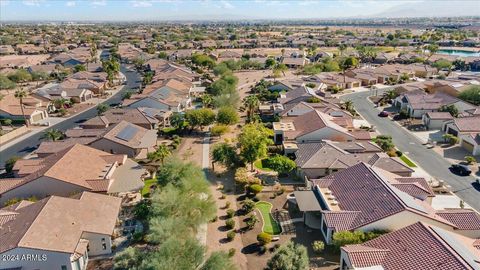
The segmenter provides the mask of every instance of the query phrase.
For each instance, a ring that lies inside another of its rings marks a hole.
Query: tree
[[[234,147],[227,143],[220,143],[215,145],[214,146],[212,152],[212,165],[217,162],[227,167],[231,167],[235,165],[238,159],[238,158],[235,147]]]
[[[166,52],[162,51],[160,53],[159,51],[158,57],[161,59],[167,59],[168,58],[168,54]]]
[[[28,128],[29,124],[29,119],[28,121],[24,111],[23,99],[27,97],[27,92],[24,90],[23,89],[15,91],[14,96],[16,98],[19,100],[21,110],[23,118],[24,118],[25,124]]]
[[[102,61],[102,67],[105,73],[106,71],[107,75],[107,79],[112,86],[113,82],[113,81],[120,71],[120,65],[119,61],[115,58],[113,57],[111,57],[107,60]]]
[[[352,68],[353,68],[357,67],[359,63],[357,59],[355,57],[351,56],[346,58],[341,61],[340,66],[343,72],[344,82],[346,85],[346,71]]]
[[[252,229],[253,229],[256,224],[259,220],[256,215],[251,214],[248,218],[246,222],[247,228],[251,230]]]
[[[303,245],[297,244],[291,241],[287,241],[289,242],[283,244],[277,249],[275,253],[272,257],[267,263],[267,270],[283,270],[287,269],[292,270],[307,270],[309,260],[307,250]]]
[[[212,106],[213,102],[213,100],[212,95],[208,94],[203,94],[205,95],[202,95],[201,99],[203,107],[206,107],[207,108]]]
[[[14,89],[16,87],[16,83],[12,81],[6,76],[2,74],[0,74],[0,90],[7,89]]]
[[[255,202],[252,200],[247,198],[247,199],[244,200],[242,205],[242,209],[245,213],[249,213],[253,211],[255,207]]]
[[[102,115],[111,108],[110,107],[110,106],[106,104],[102,103],[98,105],[96,109],[97,109],[97,115]]]
[[[164,161],[171,153],[170,149],[165,145],[164,144],[160,144],[154,152],[151,152],[147,154],[147,159],[148,159],[153,162],[158,161],[160,161],[162,165],[164,165]]]
[[[345,101],[342,107],[349,112],[353,114],[355,114],[355,110],[354,108],[353,101],[349,100]]]
[[[181,113],[175,112],[174,112],[170,118],[170,122],[171,126],[179,130],[181,130],[187,127],[188,125],[188,123],[185,118],[185,115]]]
[[[213,252],[200,269],[201,270],[223,270],[227,269],[231,270],[235,270],[237,269],[235,265],[231,260],[229,255],[226,253],[222,251],[215,251],[217,252]]]
[[[383,151],[388,152],[392,150],[395,146],[393,143],[392,137],[389,135],[380,135],[376,137],[374,141],[381,147]]]
[[[74,73],[76,73],[82,71],[86,71],[86,67],[85,66],[81,64],[78,64],[74,66]]]
[[[273,136],[273,131],[265,127],[261,124],[256,123],[252,123],[244,126],[238,139],[240,148],[240,154],[247,162],[251,163],[251,169],[253,172],[253,163],[257,160],[266,156],[269,145],[273,143],[269,136]]]
[[[339,53],[340,51],[340,56],[343,56],[345,51],[346,51],[347,47],[347,45],[345,44],[340,44],[338,47]]]
[[[49,129],[45,131],[42,137],[42,138],[46,139],[50,141],[57,141],[63,139],[64,135],[60,130],[56,129]]]
[[[476,85],[473,85],[468,88],[460,93],[458,97],[463,100],[467,102],[471,103],[478,106],[479,104],[480,106],[480,86]]]
[[[263,190],[263,186],[259,184],[254,184],[249,186],[248,190],[255,195],[256,195],[262,191]]]
[[[277,64],[273,69],[274,74],[277,73],[282,73],[284,77],[285,76],[285,72],[289,69],[288,68],[285,64]]]
[[[267,167],[277,172],[281,175],[287,174],[296,168],[296,163],[292,160],[289,158],[283,155],[275,155],[275,156],[267,158],[265,161]]]
[[[217,122],[223,124],[227,125],[231,125],[236,123],[239,121],[239,117],[237,112],[234,108],[230,107],[223,107],[219,109],[217,115]]]
[[[200,108],[202,109],[190,110],[185,113],[185,118],[192,129],[194,129],[199,126],[202,130],[204,126],[207,126],[211,124],[215,121],[215,115],[214,111],[208,108]]]
[[[123,270],[136,269],[136,268],[142,260],[142,252],[141,252],[136,248],[130,246],[115,255],[113,259],[114,259],[114,264],[113,266],[115,270]]]
[[[13,170],[15,163],[21,158],[17,156],[14,156],[10,158],[5,162],[5,169],[7,173],[11,173]]]
[[[214,136],[220,136],[228,132],[229,130],[229,126],[221,124],[217,124],[213,126],[212,126],[210,130],[211,135]]]
[[[16,83],[22,83],[27,82],[32,80],[32,76],[27,70],[23,69],[19,69],[13,73],[8,75],[8,79]]]
[[[446,112],[450,113],[453,117],[457,117],[459,113],[459,111],[457,107],[453,104],[449,105],[444,105],[440,107],[439,111],[442,112]]]
[[[262,232],[257,235],[257,241],[258,241],[260,245],[265,245],[271,242],[272,240],[272,235],[269,234],[264,232]]]
[[[245,96],[243,103],[247,110],[247,122],[252,122],[254,118],[255,112],[257,111],[260,104],[260,102],[257,96],[258,95],[250,95],[246,97]]]
[[[274,66],[275,66],[276,62],[275,59],[271,58],[267,58],[265,62],[265,68],[268,69]]]
[[[325,248],[325,243],[322,241],[314,241],[312,244],[312,249],[313,249],[315,253],[319,254],[323,252]]]

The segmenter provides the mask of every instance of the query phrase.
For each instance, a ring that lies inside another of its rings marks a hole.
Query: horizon
[[[417,18],[466,17],[473,17],[480,16],[480,5],[475,1],[422,1],[416,0],[394,1],[369,0],[361,1],[334,0],[288,1],[268,1],[258,0],[236,1],[213,1],[209,0],[199,1],[141,0],[122,1],[114,0],[63,0],[59,1],[49,0],[26,0],[22,1],[0,0],[0,22],[42,22],[46,21],[59,22],[139,22],[224,21],[280,21],[290,20],[294,21],[309,20],[352,20]]]

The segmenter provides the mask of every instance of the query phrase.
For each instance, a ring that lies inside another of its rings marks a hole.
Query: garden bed
[[[157,179],[148,179],[144,181],[144,186],[141,191],[141,193],[142,197],[149,196],[150,194],[150,192],[151,186],[157,183]]]
[[[281,229],[280,225],[273,217],[271,213],[271,210],[273,206],[272,204],[264,201],[259,201],[261,202],[256,203],[256,207],[259,211],[262,217],[263,223],[262,231],[269,234],[273,235],[277,235],[281,233]]]
[[[400,156],[400,158],[404,163],[410,167],[417,167],[416,164],[411,161],[407,156],[403,154],[403,155]]]

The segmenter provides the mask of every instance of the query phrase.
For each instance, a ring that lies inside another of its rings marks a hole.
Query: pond
[[[458,56],[464,57],[473,56],[479,56],[480,58],[480,52],[469,51],[463,50],[438,50],[437,53],[440,54],[444,54]]]

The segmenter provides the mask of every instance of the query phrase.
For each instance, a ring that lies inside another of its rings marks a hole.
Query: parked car
[[[381,117],[388,117],[389,115],[390,114],[386,111],[383,111],[379,113],[378,116]]]
[[[470,175],[472,172],[468,166],[461,164],[455,164],[451,166],[452,173],[453,172],[459,175],[466,176]]]

